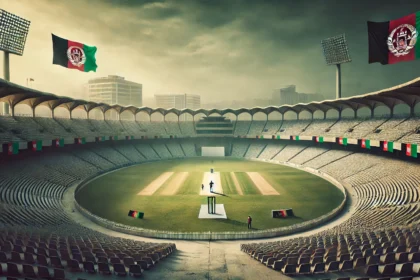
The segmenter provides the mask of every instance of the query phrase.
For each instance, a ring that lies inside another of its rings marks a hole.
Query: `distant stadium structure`
[[[14,116],[14,110],[17,105],[22,104],[28,105],[32,110],[34,117],[36,107],[41,105],[50,108],[52,117],[56,108],[62,107],[68,110],[70,119],[72,116],[72,112],[76,109],[80,109],[86,112],[87,116],[90,111],[96,108],[102,112],[105,120],[105,113],[110,110],[117,111],[118,118],[123,112],[128,111],[132,113],[134,119],[139,112],[146,113],[149,117],[154,113],[159,113],[165,116],[170,113],[177,115],[188,114],[192,116],[199,114],[203,114],[207,116],[214,114],[224,115],[230,113],[236,116],[243,113],[247,113],[252,116],[258,113],[263,113],[268,116],[270,113],[277,112],[283,115],[288,112],[295,112],[298,118],[300,112],[306,111],[312,115],[317,111],[321,111],[324,115],[324,119],[329,110],[334,110],[338,112],[340,119],[342,111],[346,109],[351,109],[356,117],[359,109],[366,108],[370,110],[372,118],[376,108],[380,106],[384,106],[390,109],[391,116],[393,116],[395,106],[401,104],[406,104],[410,109],[410,115],[414,115],[415,106],[419,103],[420,97],[419,87],[420,85],[420,77],[409,82],[390,88],[371,93],[345,98],[306,103],[300,103],[292,105],[247,108],[231,109],[195,109],[157,108],[129,106],[124,106],[117,104],[111,104],[99,103],[91,101],[73,99],[68,97],[62,97],[52,94],[34,90],[11,83],[0,79],[0,87],[4,89],[0,93],[0,101],[9,103],[11,108],[11,115]]]

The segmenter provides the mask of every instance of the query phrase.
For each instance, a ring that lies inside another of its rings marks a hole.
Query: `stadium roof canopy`
[[[143,112],[150,116],[155,113],[159,113],[164,116],[171,113],[179,116],[183,114],[189,114],[193,116],[200,114],[208,116],[213,114],[224,115],[230,113],[236,116],[246,112],[252,116],[257,113],[264,113],[268,116],[271,112],[277,112],[283,115],[288,112],[293,111],[298,115],[305,110],[313,115],[317,111],[322,111],[325,117],[328,110],[336,110],[341,118],[341,112],[345,109],[352,109],[357,117],[357,110],[364,108],[368,108],[373,115],[374,109],[380,106],[385,106],[389,108],[392,116],[395,105],[404,104],[409,105],[412,116],[413,115],[416,104],[420,102],[420,77],[409,82],[390,88],[367,94],[333,100],[326,100],[319,102],[301,103],[293,105],[271,106],[263,108],[261,107],[233,109],[180,109],[170,108],[172,109],[127,106],[123,106],[116,104],[107,104],[59,96],[49,93],[39,91],[25,87],[0,79],[0,102],[6,102],[10,104],[12,115],[14,115],[15,107],[20,104],[25,104],[31,107],[34,117],[36,107],[41,105],[49,107],[54,117],[54,109],[61,107],[66,108],[71,116],[74,109],[81,109],[85,111],[87,115],[92,110],[96,108],[102,112],[105,119],[105,113],[109,110],[115,110],[119,115],[125,111],[131,112],[134,116],[138,113]]]

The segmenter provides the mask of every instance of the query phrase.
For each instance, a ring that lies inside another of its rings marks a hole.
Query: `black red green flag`
[[[393,142],[385,141],[383,141],[383,151],[393,152]]]
[[[7,153],[8,155],[12,155],[20,153],[19,152],[19,142],[9,142],[11,143],[7,143],[3,144],[3,153]]]
[[[84,44],[64,39],[52,34],[53,50],[53,64],[60,65],[67,68],[81,70],[79,71],[87,72],[92,71],[96,72],[96,68],[97,68],[95,55],[96,55],[97,48],[94,46],[88,46]]]
[[[336,137],[336,142],[341,145],[347,146],[348,143],[347,138],[339,137],[337,139]]]
[[[64,139],[62,138],[58,139],[56,139],[53,141],[56,148],[57,147],[64,147]]]
[[[128,215],[129,216],[134,218],[143,219],[144,215],[144,213],[142,212],[137,211],[133,210],[129,210]]]
[[[418,154],[417,149],[417,144],[406,144],[406,155],[409,156],[416,158],[417,158]]]
[[[420,46],[417,42],[418,36],[418,29],[420,26],[420,12],[417,12],[398,19],[385,22],[368,22],[369,63],[373,63],[378,62],[384,65],[387,64],[393,64],[405,61],[411,61],[420,58]]]
[[[86,144],[86,139],[84,138],[75,138],[75,144]]]
[[[371,148],[370,144],[370,140],[368,139],[361,139],[361,147],[364,148],[369,149]]]

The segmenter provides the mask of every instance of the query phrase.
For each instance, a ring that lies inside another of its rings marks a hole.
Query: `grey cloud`
[[[136,8],[141,7],[148,4],[155,3],[163,3],[166,1],[164,0],[93,0],[96,1],[98,4],[105,3],[111,6],[119,6],[131,8]]]
[[[343,94],[347,96],[379,89],[404,82],[417,76],[420,61],[385,66],[367,64],[367,41],[366,20],[380,21],[393,19],[420,10],[419,1],[406,0],[403,5],[396,5],[395,1],[383,0],[366,1],[362,0],[287,0],[258,1],[244,0],[210,0],[206,1],[186,0],[158,1],[75,0],[71,1],[30,1],[20,0],[10,1],[0,0],[6,11],[8,5],[17,11],[23,7],[34,12],[33,24],[46,23],[46,33],[58,26],[68,25],[62,32],[80,33],[80,42],[84,39],[98,45],[98,54],[104,60],[98,61],[99,68],[123,72],[143,83],[146,97],[158,93],[178,91],[201,94],[204,100],[215,99],[233,100],[243,98],[255,98],[256,92],[259,98],[270,98],[272,89],[295,82],[299,90],[306,92],[319,91],[332,98],[335,88],[335,78],[334,67],[325,66],[320,44],[321,39],[345,32],[353,61],[343,66]],[[75,81],[84,82],[94,74],[82,76],[68,70],[69,81],[65,87],[72,87]],[[41,71],[41,66],[28,63],[24,66],[35,71]],[[49,67],[42,65],[46,76],[55,74]],[[32,33],[31,38],[43,35]],[[58,91],[64,86],[56,85]],[[48,55],[46,63],[51,61]]]

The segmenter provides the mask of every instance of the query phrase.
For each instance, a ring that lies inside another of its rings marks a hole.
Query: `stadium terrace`
[[[320,275],[324,278],[351,277],[402,277],[419,275],[420,251],[420,191],[418,187],[420,180],[418,149],[420,143],[419,118],[413,114],[420,97],[420,78],[405,84],[374,93],[332,101],[264,108],[212,110],[185,110],[124,107],[117,105],[99,104],[40,92],[2,81],[0,87],[1,101],[10,102],[12,109],[19,104],[28,104],[34,111],[37,106],[48,106],[52,111],[61,106],[68,110],[83,109],[86,113],[97,107],[104,113],[109,110],[166,114],[221,114],[263,113],[309,112],[335,110],[354,109],[356,118],[248,121],[230,120],[223,117],[204,118],[197,122],[163,122],[0,116],[0,142],[4,144],[0,157],[0,275],[11,277],[32,277],[62,279],[95,279],[107,273],[112,280],[119,275],[145,276],[151,279],[185,279],[186,273],[205,279],[209,274],[215,279],[234,277],[240,279],[247,275],[252,279],[285,279],[290,276]],[[368,107],[372,113],[377,106],[393,108],[398,104],[407,104],[411,109],[411,116],[357,118],[357,109]],[[221,203],[227,217],[222,219],[198,219],[199,207],[210,196],[217,196],[216,210]],[[199,134],[207,130],[223,132],[225,136]],[[213,193],[208,190],[209,177],[216,185]],[[246,223],[249,214],[253,220],[249,230]],[[237,260],[242,264],[237,270],[237,261],[218,262],[222,260]],[[209,263],[216,269],[208,270]]]

